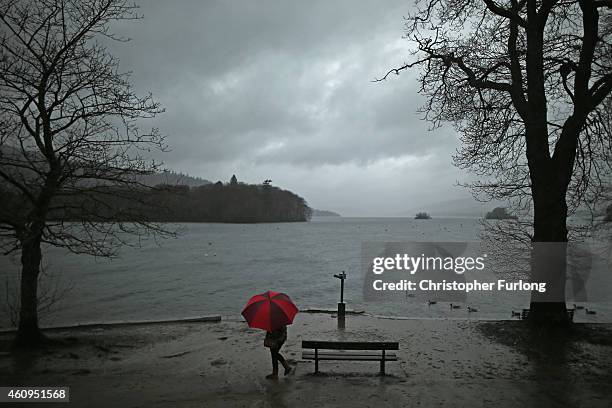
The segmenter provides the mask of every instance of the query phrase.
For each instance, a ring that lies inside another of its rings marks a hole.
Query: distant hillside
[[[64,188],[71,194],[58,194],[52,197],[48,216],[48,220],[105,222],[112,221],[185,222],[215,222],[238,223],[277,222],[301,222],[311,220],[311,210],[305,199],[290,191],[271,185],[271,179],[259,184],[240,183],[234,175],[227,184],[219,181],[214,184],[204,179],[170,171],[162,173],[146,175],[135,174],[131,180],[127,175],[125,183],[95,179],[87,179],[78,182],[78,186],[68,185]],[[15,219],[31,210],[30,202],[21,190],[5,182],[0,177],[0,213],[10,214]],[[31,175],[22,170],[23,177]]]
[[[153,186],[162,184],[167,185],[176,185],[193,187],[197,187],[205,185],[212,184],[210,181],[205,179],[171,171],[161,173],[153,174],[139,177],[140,181],[144,184],[149,186]]]
[[[59,197],[53,202],[55,209],[49,214],[49,219],[66,221],[99,220],[128,221],[139,219],[155,222],[212,222],[235,223],[283,222],[310,221],[311,210],[303,198],[289,191],[267,184],[254,185],[235,182],[225,183],[218,182],[191,188],[186,185],[175,185],[159,184],[150,189],[142,188],[135,190],[126,190],[119,186],[97,187],[86,194],[77,195],[73,197]],[[19,202],[19,197],[8,195],[8,200],[3,200],[2,204],[14,202],[14,208]]]
[[[312,216],[334,216],[338,217],[342,215],[332,211],[324,210],[313,209],[312,212]]]
[[[154,186],[162,184],[167,185],[197,187],[212,184],[210,181],[199,177],[194,177],[186,174],[169,171],[146,175],[138,175],[134,176],[134,180],[147,186]],[[33,158],[40,158],[40,153],[36,151],[31,151],[30,162],[25,166],[14,166],[15,171],[20,171],[23,176],[37,178],[36,173],[27,167],[31,166],[40,167],[39,171],[46,171],[45,160],[33,160]],[[0,158],[13,160],[18,163],[24,160],[24,154],[21,150],[9,145],[2,145],[0,148]],[[79,186],[101,185],[114,183],[103,180],[83,179],[79,181]]]

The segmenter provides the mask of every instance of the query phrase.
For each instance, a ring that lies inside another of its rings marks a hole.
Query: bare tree
[[[482,181],[471,185],[477,195],[486,199],[511,200],[515,206],[529,210],[533,216],[531,242],[563,243],[568,241],[567,217],[582,205],[591,207],[598,203],[606,189],[612,156],[612,14],[612,2],[604,0],[426,0],[417,3],[415,11],[407,17],[406,37],[415,44],[411,61],[390,71],[379,80],[414,67],[421,68],[420,91],[428,97],[423,110],[427,119],[437,126],[444,122],[452,122],[461,136],[462,146],[454,158],[458,167],[473,170]],[[535,321],[564,321],[567,315],[564,301],[544,302],[532,296],[530,317]],[[531,268],[535,280],[541,260],[533,250]],[[560,274],[555,278],[564,282],[564,268],[559,258]],[[564,284],[555,285],[556,297],[564,293]]]
[[[119,71],[118,60],[110,54],[104,43],[125,40],[108,31],[111,21],[137,19],[136,6],[124,0],[0,0],[0,189],[3,197],[0,206],[0,236],[3,252],[21,251],[20,309],[17,344],[35,344],[45,339],[38,327],[37,292],[42,255],[40,246],[47,244],[66,248],[73,252],[112,257],[119,245],[132,242],[128,234],[167,233],[162,228],[143,219],[138,209],[147,204],[145,189],[137,176],[157,170],[158,165],[145,158],[151,149],[165,149],[163,138],[156,129],[146,133],[138,132],[138,119],[153,117],[162,111],[150,95],[138,97],[130,86],[129,74]]]

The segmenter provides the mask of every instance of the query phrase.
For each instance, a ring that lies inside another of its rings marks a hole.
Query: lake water
[[[426,318],[459,318],[510,319],[510,311],[528,307],[530,294],[521,297],[469,295],[461,309],[451,310],[448,304],[427,305],[424,301],[407,297],[401,302],[363,302],[360,262],[362,242],[437,241],[477,241],[482,227],[477,219],[455,218],[420,220],[405,218],[357,218],[317,217],[308,223],[259,224],[181,224],[182,233],[175,239],[164,240],[159,243],[144,241],[141,248],[124,248],[116,259],[111,260],[71,254],[56,248],[45,249],[45,264],[53,285],[70,288],[57,305],[53,314],[42,318],[43,324],[66,324],[101,321],[175,318],[208,314],[238,315],[249,296],[271,289],[288,293],[300,308],[334,308],[339,299],[339,280],[332,275],[346,270],[345,300],[349,309],[362,310],[375,315]],[[0,257],[3,303],[6,298],[6,281],[13,285],[17,277],[16,258]],[[577,314],[576,321],[612,321],[612,306],[609,302],[590,305],[598,315]],[[7,327],[9,320],[4,307],[0,326]],[[477,308],[479,312],[468,314],[466,304]]]

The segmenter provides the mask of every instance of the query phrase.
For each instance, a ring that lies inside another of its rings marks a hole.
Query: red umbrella
[[[249,327],[262,329],[268,331],[273,331],[287,325],[291,324],[295,316],[298,312],[298,309],[289,297],[289,296],[283,293],[270,291],[256,295],[251,298],[243,309],[242,314],[249,325]]]

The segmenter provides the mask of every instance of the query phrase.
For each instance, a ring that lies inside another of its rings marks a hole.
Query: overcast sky
[[[141,1],[142,20],[118,25],[114,32],[131,37],[131,42],[113,46],[113,53],[120,58],[123,70],[133,70],[133,83],[140,92],[151,91],[167,110],[149,125],[157,126],[167,137],[172,150],[161,157],[168,168],[212,180],[228,181],[233,173],[243,182],[259,183],[268,178],[277,186],[291,190],[302,196],[315,208],[334,210],[346,215],[405,215],[409,210],[435,202],[471,196],[455,183],[467,177],[452,166],[451,155],[458,146],[457,137],[451,127],[429,132],[417,111],[424,101],[418,94],[417,72],[394,76],[383,83],[372,83],[373,79],[406,60],[410,43],[403,38],[403,17],[410,8],[411,1],[342,0],[302,1]]]

